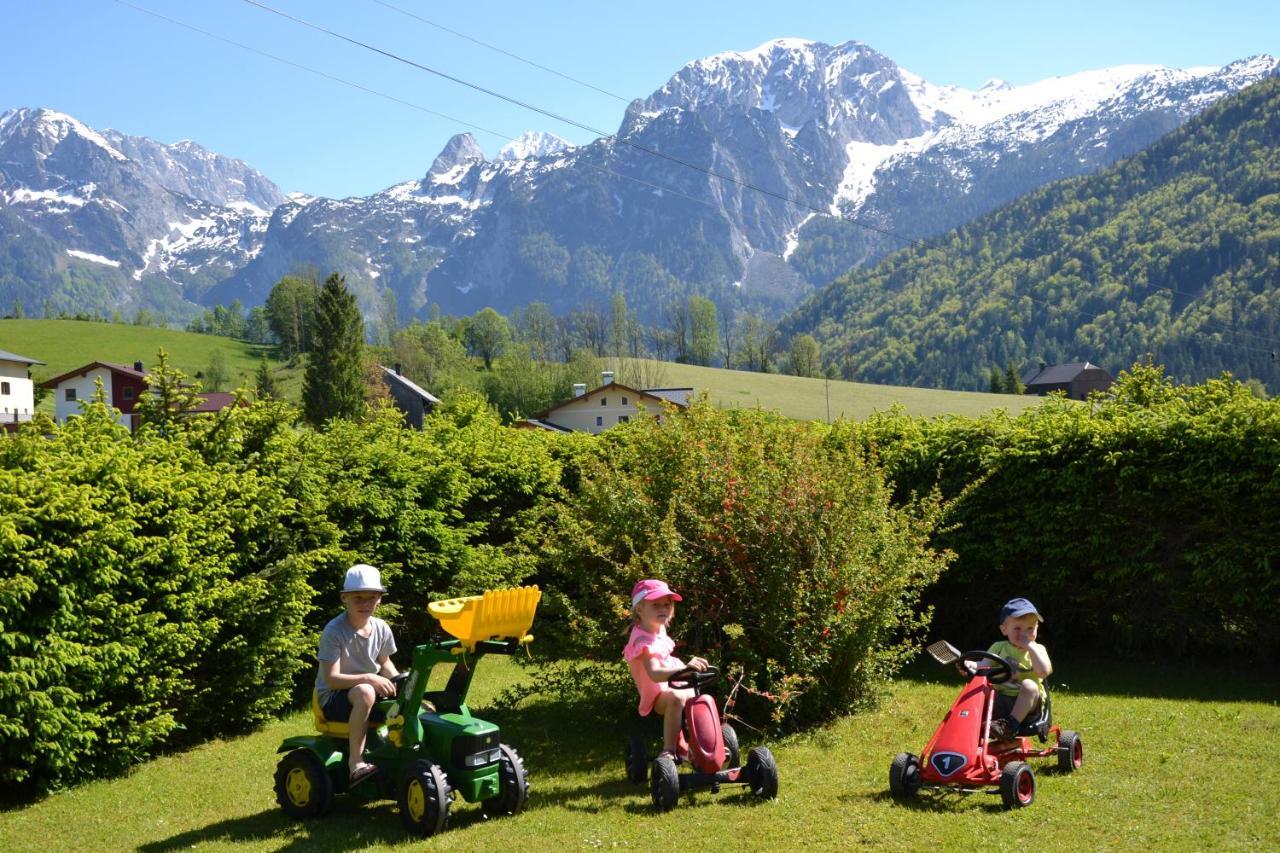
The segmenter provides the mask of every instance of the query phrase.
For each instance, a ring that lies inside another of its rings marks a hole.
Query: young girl
[[[648,579],[638,582],[633,588],[631,597],[633,626],[622,657],[627,660],[640,695],[638,711],[642,717],[655,710],[664,716],[664,754],[676,760],[684,704],[694,695],[691,689],[674,689],[668,684],[670,677],[686,669],[705,671],[709,665],[703,658],[693,657],[687,664],[672,655],[675,644],[666,631],[675,614],[675,602],[683,599],[662,580]]]

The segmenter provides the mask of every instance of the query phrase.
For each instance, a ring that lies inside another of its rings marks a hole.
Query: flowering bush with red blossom
[[[742,677],[739,710],[782,729],[835,716],[869,700],[910,654],[930,615],[917,608],[921,592],[939,576],[952,556],[927,544],[941,517],[941,502],[930,497],[895,504],[880,467],[862,450],[828,440],[828,425],[797,422],[764,411],[719,411],[703,400],[684,413],[640,419],[627,427],[608,431],[579,461],[582,476],[575,493],[561,505],[542,549],[547,615],[573,650],[603,660],[618,660],[629,624],[629,591],[643,577],[662,577],[683,594],[672,630],[681,656],[703,655],[735,681]]]

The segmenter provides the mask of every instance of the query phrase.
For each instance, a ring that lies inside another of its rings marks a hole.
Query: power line
[[[820,215],[847,222],[856,226],[900,241],[907,245],[922,244],[920,240],[904,237],[892,231],[852,218],[834,216],[830,211],[738,178],[720,173],[651,148],[533,104],[461,78],[276,9],[256,0],[242,0],[247,4],[324,34],[497,99],[602,137],[613,137],[616,143],[694,170],[708,176],[757,192]]]
[[[586,81],[579,79],[506,50],[450,28],[382,0],[372,0],[372,2],[433,27],[538,69],[625,103],[630,103],[630,99],[606,90]]]

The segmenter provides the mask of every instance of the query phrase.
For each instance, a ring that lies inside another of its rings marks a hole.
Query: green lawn
[[[997,408],[1003,408],[1014,414],[1043,401],[1038,396],[1020,396],[871,384],[712,368],[664,362],[649,371],[651,380],[645,387],[693,387],[698,391],[707,390],[716,406],[774,409],[789,417],[802,420],[834,420],[841,417],[860,419],[877,410],[886,410],[895,404],[901,404],[909,414],[926,416],[949,415],[978,416]],[[626,369],[620,366],[618,370],[620,378]]]
[[[46,362],[33,368],[35,379],[41,381],[95,361],[131,365],[140,360],[149,368],[157,364],[157,351],[162,348],[167,352],[170,364],[192,377],[207,370],[215,351],[222,351],[229,376],[225,390],[233,390],[243,384],[251,385],[262,355],[272,356],[272,348],[221,337],[161,328],[69,320],[0,319],[0,349]],[[298,393],[289,394],[295,385],[300,387],[300,371],[285,369],[280,363],[272,361],[272,366],[284,384],[283,399],[298,398]],[[45,400],[41,408],[53,413],[52,398]]]
[[[996,797],[982,795],[902,806],[887,796],[887,768],[896,751],[919,751],[961,685],[949,670],[922,665],[891,688],[880,710],[855,715],[800,735],[770,742],[780,768],[780,799],[756,805],[736,791],[689,796],[670,815],[653,814],[646,789],[627,784],[620,759],[623,722],[603,715],[599,706],[530,701],[510,713],[488,713],[522,754],[531,773],[531,795],[526,813],[486,822],[477,807],[457,801],[450,826],[427,849],[492,851],[600,848],[655,849],[659,844],[695,850],[844,849],[856,846],[945,850],[1012,847],[1021,839],[1038,850],[1121,849],[1278,849],[1277,789],[1280,778],[1280,712],[1274,675],[1222,675],[1206,669],[1071,662],[1059,657],[1054,709],[1061,725],[1081,732],[1086,748],[1085,768],[1075,775],[1061,775],[1040,761],[1037,801],[1021,812],[1003,812]],[[141,766],[125,778],[94,783],[0,815],[0,849],[8,851],[82,849],[163,851],[186,850],[354,850],[424,849],[404,834],[392,802],[357,805],[339,797],[331,815],[305,824],[289,821],[275,805],[271,788],[276,746],[284,736],[309,729],[309,716],[298,714],[245,738],[209,744]],[[487,659],[478,671],[472,697],[477,713],[499,688],[524,675],[508,660]]]

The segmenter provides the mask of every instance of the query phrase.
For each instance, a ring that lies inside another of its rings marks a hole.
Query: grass
[[[273,348],[227,338],[162,328],[70,320],[0,319],[0,348],[45,362],[32,368],[38,382],[95,361],[102,361],[130,365],[140,360],[148,367],[155,367],[158,349],[166,350],[170,364],[192,377],[207,370],[215,351],[222,352],[229,377],[224,390],[233,390],[242,385],[251,385],[262,356],[273,357]],[[279,362],[271,361],[272,367],[282,382],[282,399],[296,399],[300,396],[301,370],[284,368]],[[41,409],[53,413],[52,396],[42,402]]]
[[[528,702],[511,712],[489,714],[524,757],[531,773],[531,798],[525,814],[486,822],[475,805],[456,802],[450,827],[429,842],[433,850],[478,850],[617,848],[648,850],[659,844],[690,849],[842,849],[862,845],[894,849],[1009,847],[1022,838],[1038,850],[1121,849],[1278,849],[1275,790],[1280,779],[1280,718],[1274,677],[1264,673],[1224,674],[1205,669],[1058,661],[1063,676],[1054,693],[1057,722],[1081,733],[1087,753],[1084,770],[1061,776],[1044,760],[1037,765],[1038,795],[1032,807],[1005,813],[997,797],[981,795],[901,806],[887,796],[888,763],[898,751],[919,752],[961,685],[949,671],[922,665],[892,686],[880,708],[770,743],[780,769],[780,799],[756,805],[735,790],[687,796],[670,815],[653,814],[646,789],[626,783],[620,758],[624,722],[602,717],[599,705],[557,705],[547,701]],[[276,746],[284,736],[309,730],[308,715],[296,714],[249,736],[157,759],[121,779],[93,783],[0,815],[0,850],[13,851],[91,848],[102,850],[421,850],[403,831],[393,802],[356,805],[340,797],[328,817],[305,823],[289,821],[275,805],[271,788]],[[472,700],[477,712],[503,686],[525,676],[510,660],[487,660],[477,674]]]
[[[886,410],[896,404],[903,406],[909,414],[925,416],[948,415],[979,416],[994,409],[1003,408],[1014,414],[1043,401],[1038,396],[1021,396],[872,384],[732,370],[661,362],[660,367],[649,371],[656,374],[646,387],[693,387],[698,391],[707,390],[716,406],[775,409],[789,417],[801,420],[834,420],[842,417],[861,419],[877,410]],[[618,369],[620,376],[625,375],[623,367]]]

